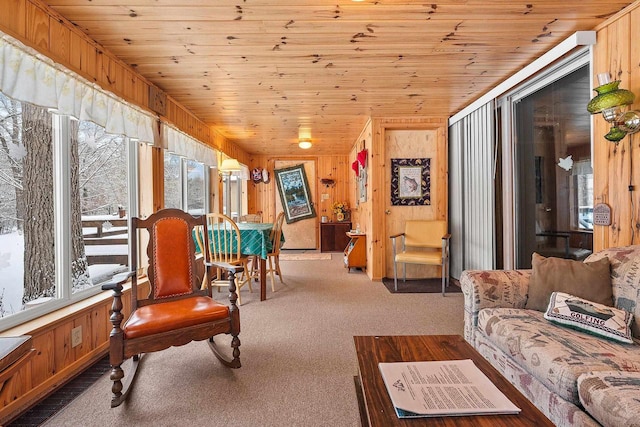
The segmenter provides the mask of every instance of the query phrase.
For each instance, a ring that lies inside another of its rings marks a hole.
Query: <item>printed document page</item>
[[[379,363],[379,368],[397,414],[401,418],[416,417],[491,414],[512,414],[521,412],[477,367],[472,360]]]

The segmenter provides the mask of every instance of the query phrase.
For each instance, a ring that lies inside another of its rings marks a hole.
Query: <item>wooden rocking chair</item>
[[[113,305],[110,319],[113,327],[110,337],[109,357],[112,369],[110,377],[113,381],[111,407],[115,407],[125,401],[132,387],[143,354],[206,339],[217,358],[225,365],[231,368],[240,368],[240,341],[238,337],[240,330],[239,310],[236,303],[235,275],[243,270],[242,266],[234,266],[224,263],[209,263],[207,251],[202,251],[205,267],[208,272],[214,267],[226,269],[229,273],[229,306],[213,300],[210,286],[201,290],[201,279],[196,275],[194,233],[195,227],[206,227],[206,217],[196,217],[177,209],[166,209],[155,213],[146,219],[131,218],[131,238],[133,255],[138,253],[138,232],[142,229],[147,229],[149,239],[147,254],[149,258],[148,277],[150,288],[149,295],[138,299],[137,256],[132,257],[131,273],[125,274],[102,286],[102,290],[113,290]],[[122,294],[123,285],[131,276],[131,315],[122,326],[123,310]],[[232,359],[226,358],[215,344],[213,337],[219,334],[231,334]],[[133,357],[133,367],[123,386],[124,372],[120,365],[126,360]],[[208,236],[205,231],[204,236],[206,248]]]

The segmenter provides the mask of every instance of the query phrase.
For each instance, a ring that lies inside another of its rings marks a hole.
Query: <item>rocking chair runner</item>
[[[111,407],[118,406],[126,399],[135,379],[142,354],[207,339],[216,357],[225,365],[231,368],[240,368],[240,341],[238,337],[240,330],[239,310],[236,303],[235,275],[243,271],[243,267],[222,263],[209,263],[207,251],[202,251],[206,270],[210,273],[212,267],[223,268],[229,271],[229,307],[212,299],[211,287],[200,289],[201,279],[196,276],[195,260],[196,252],[193,238],[194,228],[199,226],[206,227],[206,217],[194,217],[178,209],[166,209],[155,213],[147,219],[131,218],[131,240],[133,253],[137,255],[138,229],[147,229],[149,238],[147,253],[149,259],[148,276],[150,291],[148,296],[138,299],[137,278],[137,256],[132,257],[131,273],[120,275],[102,286],[102,290],[114,290],[111,319],[113,327],[110,337],[110,363],[112,368],[110,377],[113,381]],[[123,285],[131,276],[131,315],[122,327],[122,295]],[[232,359],[225,358],[212,337],[219,334],[231,334]],[[133,357],[133,369],[123,385],[124,372],[120,365],[129,357]],[[205,248],[208,237],[204,232]]]

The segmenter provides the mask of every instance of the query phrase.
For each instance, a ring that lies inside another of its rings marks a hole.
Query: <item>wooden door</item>
[[[385,277],[393,278],[393,250],[389,236],[404,232],[405,220],[419,219],[424,220],[439,219],[436,207],[436,199],[438,192],[444,190],[439,188],[441,180],[436,178],[438,173],[443,167],[438,163],[447,160],[438,155],[438,145],[437,130],[395,130],[387,129],[385,133],[385,162],[388,166],[385,179],[386,229],[388,242],[386,246],[386,266]],[[431,175],[430,184],[430,205],[410,206],[391,205],[391,189],[392,159],[415,159],[417,158],[429,158]],[[407,265],[407,278],[440,277],[440,268],[436,266]],[[402,268],[400,263],[398,274],[402,276]],[[400,241],[397,246],[400,248]]]
[[[285,237],[285,243],[282,249],[317,249],[317,221],[316,184],[316,165],[314,160],[275,160],[275,169],[280,169],[299,165],[303,163],[311,197],[311,201],[316,212],[316,217],[301,220],[290,224],[283,223],[283,233]],[[280,195],[276,191],[275,198],[276,214],[283,211]]]

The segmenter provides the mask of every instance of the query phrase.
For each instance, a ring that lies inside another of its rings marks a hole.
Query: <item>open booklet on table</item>
[[[451,361],[436,361],[379,363],[379,368],[397,414],[399,418],[493,414],[515,414],[521,412],[477,367],[472,360],[453,360]]]

